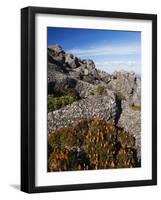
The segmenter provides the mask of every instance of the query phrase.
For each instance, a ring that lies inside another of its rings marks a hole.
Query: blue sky
[[[60,28],[48,27],[48,46],[55,44],[59,44],[63,48],[66,53],[72,53],[78,57],[82,59],[86,59],[87,58],[91,59],[96,63],[96,67],[109,73],[111,73],[116,70],[118,71],[121,70],[134,71],[140,75],[141,71],[141,33],[139,32],[120,31],[106,30],[87,29],[67,28]]]

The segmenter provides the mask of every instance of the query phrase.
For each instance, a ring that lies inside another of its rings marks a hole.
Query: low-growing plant
[[[100,169],[117,168],[138,167],[139,163],[136,156],[137,152],[135,148],[135,138],[127,132],[122,128],[116,127],[113,123],[97,117],[95,119],[87,120],[86,119],[79,122],[76,126],[68,128],[62,128],[55,130],[48,134],[48,144],[49,148],[48,153],[48,171],[56,171],[77,170]]]
[[[55,86],[55,83],[51,82],[49,83],[48,84],[48,95],[55,97],[68,96],[72,96],[76,98],[77,99],[81,98],[79,96],[79,94],[76,89],[72,88],[61,87],[61,86],[57,88],[53,87]]]
[[[62,107],[73,103],[76,99],[75,97],[71,96],[70,96],[66,95],[68,96],[64,96],[58,97],[48,96],[48,113],[61,108]]]
[[[118,91],[117,93],[116,91],[116,95],[118,99],[122,101],[122,100],[126,100],[126,98],[124,94],[122,92]]]
[[[99,95],[107,95],[107,91],[105,87],[100,85],[98,85],[96,89],[96,93]]]
[[[77,89],[71,88],[62,88],[61,90],[64,96],[66,95],[67,96],[71,96],[75,99],[79,99],[80,98],[79,93],[75,90]]]
[[[134,103],[131,107],[133,111],[141,111],[141,106],[139,105],[134,105]]]

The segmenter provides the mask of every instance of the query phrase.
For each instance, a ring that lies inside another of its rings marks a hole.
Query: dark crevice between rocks
[[[122,101],[116,94],[115,98],[116,104],[116,111],[115,120],[114,118],[115,125],[117,125],[121,115],[122,111]]]
[[[122,110],[122,101],[116,94],[115,98],[116,104],[116,113],[114,121],[115,123],[115,125],[116,127],[121,116]],[[135,142],[134,144],[134,147],[130,148],[132,152],[134,161],[134,166],[137,167],[141,167],[141,160],[138,159],[138,154],[137,150],[135,146]],[[116,152],[117,155],[117,151],[121,148],[120,147],[119,143],[118,146],[115,148],[117,149]]]
[[[55,82],[49,82],[48,85],[48,95],[50,95],[54,93],[55,91],[54,90],[55,86]]]
[[[137,149],[135,148],[133,148],[131,149],[133,153],[134,163],[135,167],[141,167],[141,160],[138,159],[137,153]]]

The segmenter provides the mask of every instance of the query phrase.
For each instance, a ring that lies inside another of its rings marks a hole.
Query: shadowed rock
[[[140,111],[133,111],[132,108],[127,101],[122,101],[122,112],[120,117],[118,121],[118,126],[123,127],[124,127],[125,130],[129,132],[129,134],[135,135],[134,136],[136,140],[136,146],[138,150],[138,157],[140,160],[141,156],[141,115]]]

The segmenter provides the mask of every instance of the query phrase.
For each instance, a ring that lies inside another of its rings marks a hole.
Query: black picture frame
[[[21,9],[21,190],[28,193],[47,192],[75,190],[95,189],[112,188],[123,187],[140,186],[157,185],[157,15],[151,14],[144,14],[130,13],[87,10],[66,9],[56,8],[34,7],[27,7]],[[152,179],[148,180],[144,180],[115,182],[91,183],[87,184],[65,185],[53,186],[48,186],[36,187],[35,184],[35,122],[35,90],[36,92],[35,83],[35,18],[35,14],[54,14],[65,15],[80,16],[103,17],[118,18],[127,19],[150,20],[152,21]]]

